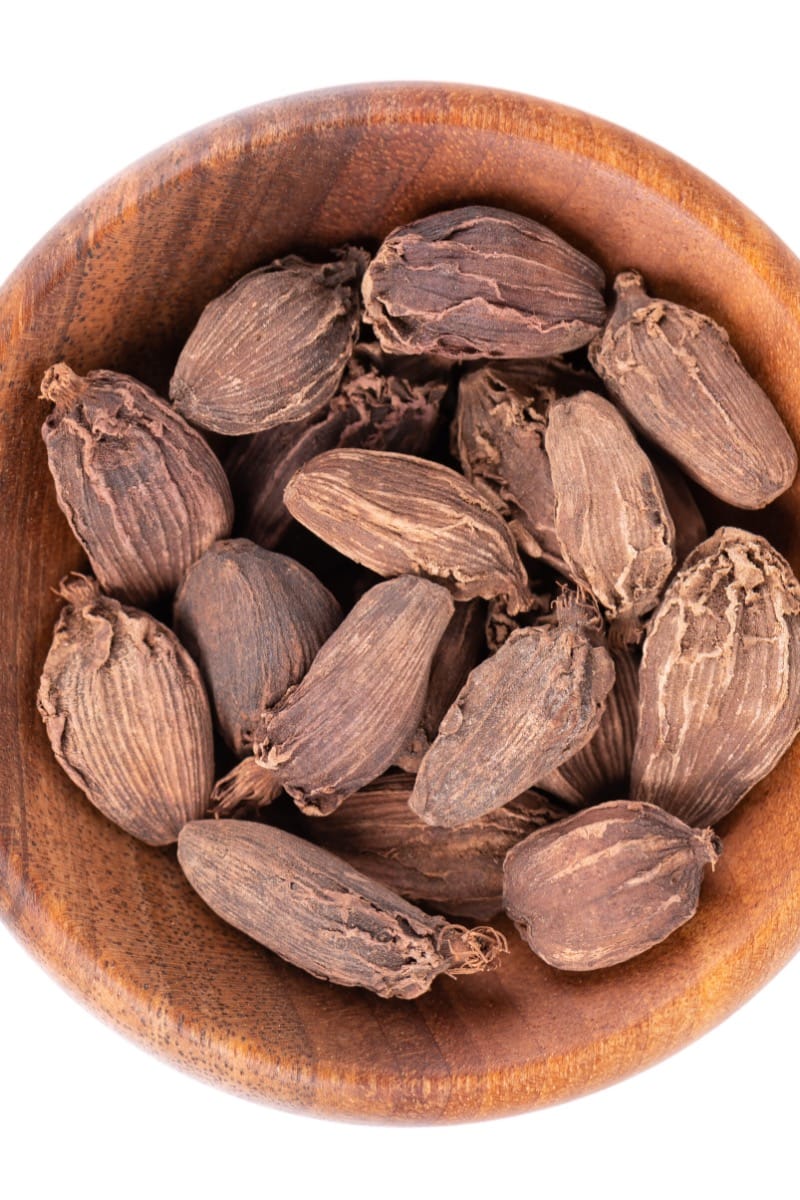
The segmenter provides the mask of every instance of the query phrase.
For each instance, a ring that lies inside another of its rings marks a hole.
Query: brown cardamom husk
[[[786,560],[761,536],[725,526],[696,548],[672,581],[647,631],[641,664],[639,726],[632,767],[632,795],[636,800],[657,804],[691,824],[716,824],[773,768],[800,731],[800,586]]]
[[[412,999],[425,993],[438,975],[469,974],[496,966],[498,955],[508,949],[503,935],[490,927],[467,929],[426,913],[325,850],[280,829],[250,822],[202,821],[185,826],[179,839],[178,860],[191,886],[221,918],[289,962],[320,979],[343,985],[364,987],[383,997]]]
[[[565,810],[539,793],[528,790],[507,805],[457,829],[438,829],[418,819],[407,804],[414,784],[413,775],[399,773],[384,776],[347,799],[337,811],[322,821],[309,818],[303,820],[303,835],[348,861],[352,866],[413,901],[455,916],[487,921],[502,910],[503,860],[508,850],[535,829],[565,817]]]
[[[514,632],[495,654],[477,666],[439,726],[438,735],[420,765],[410,806],[427,823],[452,827],[463,825],[507,803],[579,750],[596,731],[614,678],[614,662],[605,646],[595,610],[568,595],[558,599],[556,621]]]
[[[547,963],[562,970],[582,971],[608,967],[625,961],[660,943],[695,914],[705,867],[715,865],[723,846],[711,829],[694,829],[656,806],[618,800],[577,813],[554,826],[536,831],[507,854],[504,870],[505,909],[532,950]]]
[[[522,363],[517,362],[482,365],[464,373],[459,382],[457,411],[453,427],[454,449],[466,477],[497,506],[509,521],[522,550],[532,557],[541,556],[553,569],[570,576],[555,529],[555,496],[544,441],[548,403],[561,395],[570,395],[592,387],[590,372],[574,370],[559,359],[545,359]]]
[[[687,482],[677,465],[665,457],[648,454],[656,473],[675,528],[675,558],[679,567],[693,549],[708,537],[707,525]]]
[[[434,366],[430,377],[408,367],[404,373],[392,373],[392,364],[358,346],[340,387],[327,409],[306,419],[273,427],[238,442],[225,459],[242,533],[264,547],[273,548],[281,541],[293,518],[283,503],[283,492],[290,478],[303,464],[324,451],[341,445],[422,455],[427,453],[437,430],[440,406],[448,384]]]
[[[556,399],[549,405],[545,441],[555,496],[555,529],[572,576],[585,584],[617,625],[622,640],[636,641],[640,635],[639,620],[656,606],[675,564],[673,522],[654,469],[623,417],[609,401],[589,391]]]
[[[389,353],[438,355],[457,360],[544,357],[582,346],[594,336],[605,320],[604,274],[597,265],[550,230],[527,217],[498,208],[471,206],[430,215],[393,231],[382,244],[365,274],[362,286],[366,320],[372,324],[382,348]]]
[[[41,395],[55,406],[42,428],[57,500],[104,590],[142,607],[175,590],[188,568],[212,542],[231,533],[233,504],[225,472],[204,439],[149,388],[129,376],[101,369],[81,378],[62,362],[45,372]]]
[[[232,750],[241,757],[252,747],[254,730],[265,710],[275,705],[303,677],[319,649],[342,619],[341,609],[332,595],[307,568],[284,555],[270,552],[243,538],[217,542],[191,567],[176,597],[174,612],[176,633],[199,665],[210,694],[221,733]]]
[[[58,764],[103,814],[127,832],[151,845],[174,843],[183,824],[204,814],[213,782],[214,758],[210,708],[198,668],[172,632],[147,614],[102,595],[94,580],[78,575],[63,580],[59,592],[66,602],[58,619],[39,685],[38,704]]]
[[[606,705],[595,734],[583,747],[552,772],[537,781],[537,787],[553,795],[572,808],[582,808],[630,794],[630,774],[638,722],[638,654],[627,647],[610,647],[615,669],[615,682],[606,699]]]
[[[348,796],[387,771],[421,722],[433,656],[454,610],[450,594],[438,585],[409,575],[375,585],[360,600],[320,650],[303,680],[266,716],[255,749],[256,757],[277,775],[288,794],[306,812],[323,815],[333,810]]]
[[[444,633],[434,656],[425,704],[419,728],[410,743],[396,761],[396,765],[407,771],[416,772],[424,754],[435,737],[442,718],[462,688],[470,672],[487,652],[484,632],[485,616],[485,605],[478,600],[456,604],[454,613]]]
[[[216,783],[211,793],[209,811],[215,818],[239,817],[257,813],[270,806],[283,790],[279,780],[273,772],[267,770],[252,755],[248,755]]]
[[[512,613],[526,607],[530,599],[526,573],[509,530],[494,506],[458,473],[438,463],[403,454],[355,449],[336,449],[317,456],[295,474],[284,492],[285,504],[294,517],[329,545],[382,576],[413,574],[435,579],[449,587],[458,601],[505,595]]]
[[[797,473],[797,453],[790,437],[770,399],[746,371],[725,330],[712,319],[683,306],[648,296],[640,274],[629,270],[616,277],[614,288],[617,299],[605,330],[590,346],[590,360],[611,394],[637,429],[680,463],[686,473],[713,494],[736,507],[755,509],[764,507],[789,487]]]
[[[176,407],[192,424],[227,435],[247,434],[307,417],[325,408],[337,390],[357,337],[360,317],[359,283],[368,258],[365,250],[345,246],[330,262],[312,263],[294,255],[277,260],[240,278],[230,289],[207,305],[180,355],[170,385],[170,397]]]

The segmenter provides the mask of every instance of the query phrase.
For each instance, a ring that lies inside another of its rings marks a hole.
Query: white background
[[[0,106],[3,152],[0,185],[0,279],[73,204],[134,159],[196,125],[239,108],[301,90],[359,81],[417,79],[482,83],[555,99],[623,124],[690,161],[739,196],[799,254],[796,44],[786,6],[701,4],[508,3],[436,5],[435,0],[356,6],[352,4],[253,6],[233,0],[210,6],[141,2],[124,6],[71,3],[4,6],[0,39]],[[0,1176],[4,1196],[261,1196],[390,1197],[501,1196],[506,1190],[540,1196],[798,1196],[796,1076],[800,1067],[800,958],[720,1028],[664,1064],[595,1096],[547,1111],[476,1126],[425,1129],[352,1126],[281,1113],[225,1095],[183,1075],[131,1045],[66,996],[0,925]]]

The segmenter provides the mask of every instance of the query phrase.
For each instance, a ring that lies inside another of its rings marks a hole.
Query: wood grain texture
[[[663,1058],[723,1019],[779,969],[800,944],[800,827],[797,822],[799,745],[720,827],[726,849],[693,921],[641,958],[583,979],[558,973],[534,958],[509,927],[511,952],[492,974],[438,982],[430,994],[410,1003],[386,1001],[308,978],[218,921],[182,880],[173,852],[140,846],[97,814],[58,769],[35,711],[35,692],[58,604],[49,589],[82,559],[55,502],[39,431],[45,411],[36,398],[44,368],[63,358],[78,372],[105,367],[131,372],[163,392],[181,346],[206,302],[244,272],[286,251],[375,240],[399,224],[435,210],[466,203],[503,204],[552,225],[612,273],[635,264],[659,295],[701,308],[726,326],[744,362],[775,401],[796,443],[800,440],[800,379],[793,365],[800,331],[800,263],[754,216],[701,174],[634,135],[575,111],[523,96],[459,86],[393,84],[328,91],[272,103],[235,115],[176,141],[123,173],[76,209],[31,253],[0,292],[0,464],[5,521],[0,673],[0,909],[20,940],[71,992],[135,1040],[205,1079],[252,1098],[347,1119],[425,1122],[467,1120],[522,1111],[597,1089]],[[755,523],[800,570],[800,488],[797,484]]]

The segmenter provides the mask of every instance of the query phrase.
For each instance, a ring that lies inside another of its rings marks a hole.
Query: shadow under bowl
[[[58,606],[50,588],[84,560],[56,505],[39,428],[46,413],[37,393],[44,369],[63,358],[78,372],[105,367],[132,373],[164,392],[176,355],[204,305],[242,273],[290,250],[376,242],[396,225],[435,210],[472,202],[500,205],[541,219],[597,259],[609,273],[636,265],[655,292],[701,309],[725,324],[746,365],[773,398],[796,442],[800,445],[800,265],[784,245],[732,197],[693,169],[643,139],[585,114],[529,97],[465,86],[386,84],[324,91],[271,103],[231,116],[176,141],[122,173],[64,219],[24,261],[0,293],[0,464],[5,522],[0,717],[4,786],[0,795],[0,910],[13,931],[63,986],[136,1041],[196,1075],[254,1099],[340,1118],[403,1121],[456,1121],[514,1113],[580,1095],[650,1065],[703,1033],[739,1006],[788,960],[800,943],[800,822],[796,819],[800,749],[795,748],[722,826],[726,853],[705,885],[699,915],[667,941],[631,963],[588,975],[559,974],[536,959],[509,928],[511,952],[493,974],[441,981],[417,1002],[388,1001],[311,979],[223,925],[187,887],[172,851],[140,846],[96,813],[57,767],[35,708],[35,694]],[[748,524],[771,537],[799,571],[800,489],[796,487]]]

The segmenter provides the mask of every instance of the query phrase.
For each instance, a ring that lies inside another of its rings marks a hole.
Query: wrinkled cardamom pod
[[[517,612],[528,604],[527,576],[508,528],[493,506],[457,472],[438,463],[403,454],[355,449],[336,449],[317,456],[295,474],[284,492],[285,504],[293,516],[325,542],[383,577],[407,573],[430,577],[447,585],[458,600],[507,595],[510,612]]]
[[[441,639],[433,660],[425,703],[419,728],[410,743],[396,761],[396,765],[410,772],[416,772],[424,754],[435,737],[442,718],[462,688],[470,672],[487,652],[484,632],[485,606],[480,600],[456,604],[453,615]]]
[[[694,829],[655,806],[622,800],[596,806],[533,833],[507,853],[504,869],[504,895],[506,911],[531,949],[547,963],[562,970],[581,971],[607,967],[627,960],[657,945],[694,915],[706,864],[714,867],[723,846],[711,829]]]
[[[495,654],[476,667],[439,726],[438,734],[420,766],[410,804],[413,810],[429,824],[456,827],[504,805],[578,751],[595,733],[614,679],[614,663],[604,644],[595,610],[568,595],[558,600],[555,622],[518,630],[510,636]]]
[[[514,362],[480,366],[465,372],[459,382],[457,411],[453,427],[453,449],[467,478],[498,507],[508,520],[522,550],[532,557],[540,556],[560,573],[570,576],[555,529],[555,499],[544,439],[548,403],[560,395],[569,395],[592,387],[590,372],[574,370],[557,358],[520,363]]]
[[[440,405],[447,386],[439,371],[429,378],[417,377],[409,367],[404,375],[388,373],[389,364],[379,368],[364,348],[348,364],[342,385],[327,409],[306,419],[274,427],[237,442],[225,459],[242,533],[268,549],[278,544],[293,519],[283,503],[283,492],[290,478],[302,465],[321,452],[343,445],[423,455],[429,450],[438,425]]]
[[[676,563],[679,567],[691,551],[708,537],[708,531],[705,520],[683,474],[672,461],[662,456],[656,456],[648,452],[648,456],[654,468],[675,528],[675,553]]]
[[[265,769],[251,754],[244,758],[229,772],[218,780],[211,792],[209,808],[214,817],[246,816],[270,806],[283,790],[279,780],[274,773]]]
[[[150,389],[129,376],[101,369],[82,378],[61,362],[44,373],[41,394],[55,406],[42,428],[58,502],[104,590],[141,607],[175,590],[190,566],[214,540],[230,534],[234,507],[224,470],[203,438]]]
[[[383,349],[390,353],[439,355],[457,360],[540,357],[556,354],[587,344],[605,321],[604,274],[597,265],[550,230],[525,216],[492,207],[471,206],[431,215],[394,230],[382,244],[363,278],[365,319],[372,324]]]
[[[621,414],[606,399],[587,391],[574,396],[558,398],[549,405],[545,441],[555,496],[555,530],[574,579],[584,582],[617,626],[623,640],[635,641],[640,636],[639,619],[656,606],[675,564],[674,525],[654,469]]]
[[[565,810],[535,791],[525,792],[511,803],[457,829],[447,830],[427,825],[410,810],[408,801],[414,782],[412,775],[397,773],[380,778],[346,800],[339,809],[324,820],[303,819],[303,832],[309,839],[348,861],[352,866],[413,901],[456,916],[487,921],[502,910],[503,860],[508,850],[535,829],[565,817]]]
[[[283,555],[268,551],[243,538],[217,542],[191,567],[176,597],[174,612],[176,633],[199,665],[208,688],[223,738],[237,755],[244,755],[252,745],[254,729],[266,709],[275,705],[304,675],[321,645],[338,625],[343,614],[335,598],[306,567]]]
[[[496,966],[498,955],[508,949],[502,934],[490,928],[467,929],[427,914],[325,850],[275,827],[249,822],[198,822],[185,826],[179,838],[178,860],[190,884],[218,916],[289,962],[320,979],[343,985],[364,987],[383,997],[412,999],[427,991],[437,976],[467,974]]]
[[[286,791],[304,811],[323,815],[337,807],[342,800],[385,772],[419,726],[427,692],[431,665],[436,649],[454,610],[449,593],[439,585],[409,575],[373,586],[360,600],[321,649],[302,681],[266,717],[255,748],[256,757],[276,773]]]
[[[606,705],[595,733],[585,745],[554,771],[537,781],[537,787],[553,795],[572,808],[582,808],[630,794],[630,774],[638,722],[638,656],[631,650],[621,646],[610,649],[615,669],[615,682],[606,699]]]
[[[710,318],[678,304],[649,297],[640,274],[630,270],[616,277],[614,288],[617,299],[605,330],[590,347],[590,361],[636,428],[675,459],[688,475],[718,497],[739,508],[758,509],[769,503],[789,487],[797,473],[797,454],[791,439],[770,399],[746,371],[730,342],[727,332]]]
[[[725,526],[696,548],[672,581],[648,628],[640,671],[639,728],[632,767],[632,797],[659,805],[691,824],[716,824],[772,769],[800,731],[800,586],[787,562],[762,536]]]
[[[210,709],[198,668],[170,630],[146,614],[102,595],[95,581],[77,574],[62,581],[59,593],[67,603],[60,613],[41,678],[37,703],[57,761],[69,777],[104,815],[130,834],[151,845],[174,843],[182,826],[204,813],[213,782],[214,760]]]
[[[277,260],[240,278],[230,289],[207,305],[180,355],[170,385],[170,396],[177,409],[195,425],[227,435],[251,433],[305,417],[323,409],[337,390],[357,336],[360,318],[359,283],[369,255],[355,247],[344,247],[327,263],[310,263],[294,255]]]

